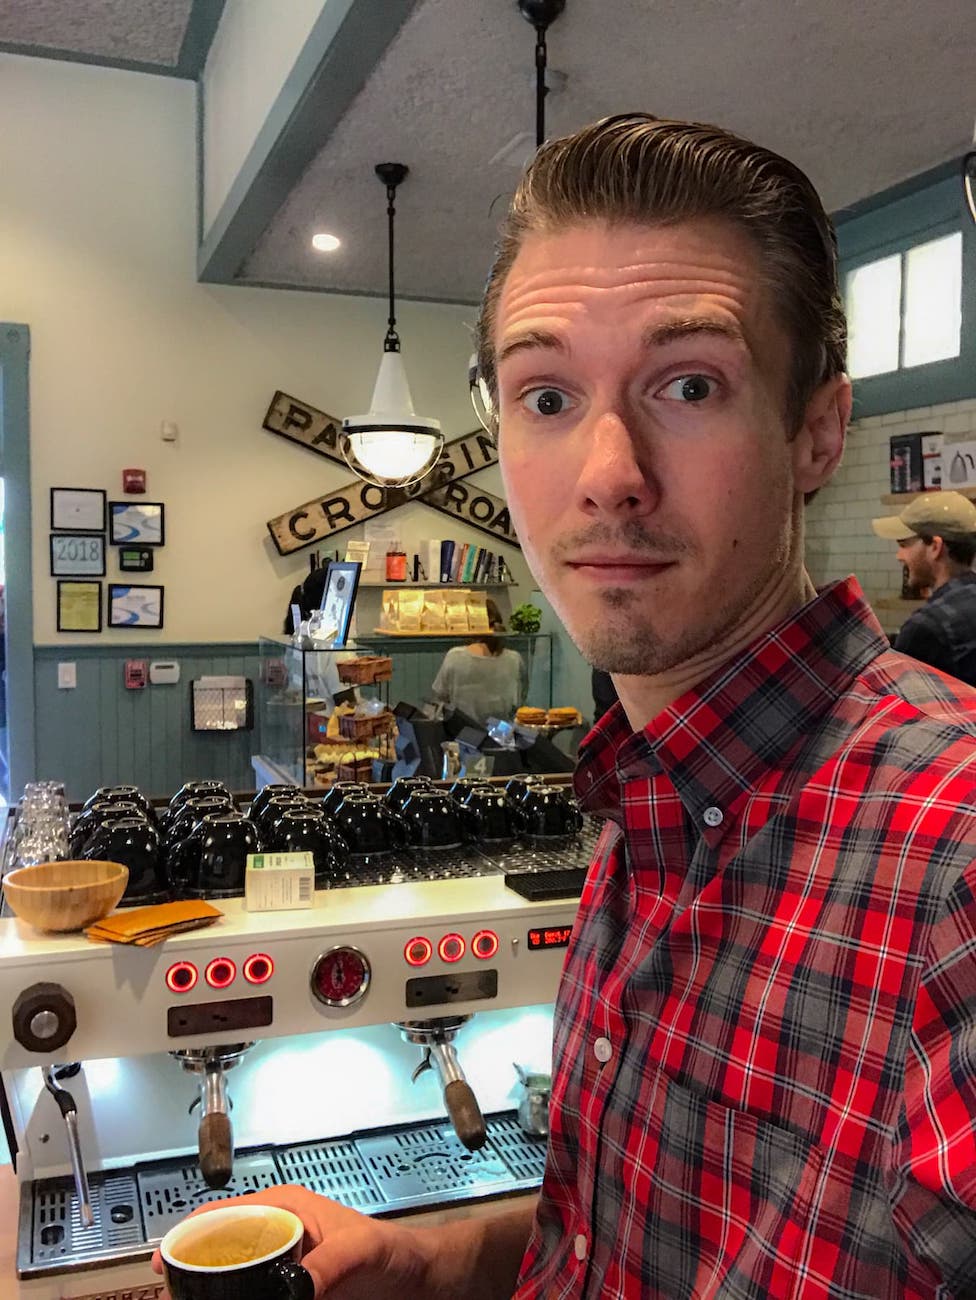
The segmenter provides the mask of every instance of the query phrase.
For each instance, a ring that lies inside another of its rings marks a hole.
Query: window
[[[846,276],[845,293],[849,327],[849,372],[855,380],[961,356],[962,234],[958,231],[908,248],[905,252],[868,262],[850,271]]]

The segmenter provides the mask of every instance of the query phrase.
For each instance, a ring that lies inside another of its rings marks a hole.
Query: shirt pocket
[[[621,1194],[618,1206],[606,1206],[630,1258],[643,1256],[647,1281],[653,1280],[653,1294],[675,1300],[766,1300],[773,1295],[779,1300],[830,1294],[809,1276],[819,1267],[810,1230],[824,1153],[798,1134],[744,1111],[734,1109],[687,1088],[657,1068],[644,1079],[637,1094],[639,1103],[630,1114],[604,1126],[604,1139],[620,1154]]]

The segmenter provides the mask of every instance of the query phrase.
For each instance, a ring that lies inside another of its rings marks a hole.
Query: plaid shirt
[[[935,590],[925,605],[910,616],[903,625],[895,642],[896,649],[976,687],[976,573],[970,572],[951,579]]]
[[[833,586],[635,734],[616,705],[585,742],[575,780],[584,807],[609,817],[585,888],[557,1002],[550,1144],[539,1209],[520,1277],[518,1298],[629,1297],[651,1300],[786,1300],[791,1297],[865,1300],[976,1295],[976,692],[893,653],[853,578]]]

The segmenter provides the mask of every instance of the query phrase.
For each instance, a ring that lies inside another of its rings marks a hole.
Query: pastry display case
[[[471,637],[422,634],[415,637],[379,633],[358,636],[341,649],[317,649],[297,647],[289,637],[260,639],[261,668],[256,686],[254,771],[256,786],[283,781],[302,786],[329,786],[336,780],[378,780],[373,761],[393,765],[396,759],[397,717],[416,710],[421,716],[431,711],[433,683],[448,651],[471,641]],[[552,637],[544,634],[505,636],[505,647],[521,655],[524,664],[527,703],[543,711],[552,708]]]

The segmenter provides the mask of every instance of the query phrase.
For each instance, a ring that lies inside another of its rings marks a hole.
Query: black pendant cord
[[[384,342],[384,352],[398,352],[400,348],[400,343],[396,328],[394,274],[394,246],[395,186],[387,184],[388,246],[389,305],[388,327]]]
[[[548,26],[536,25],[535,61],[536,73],[536,147],[538,148],[545,142],[545,100],[548,90],[546,83],[547,53],[546,35]]]

